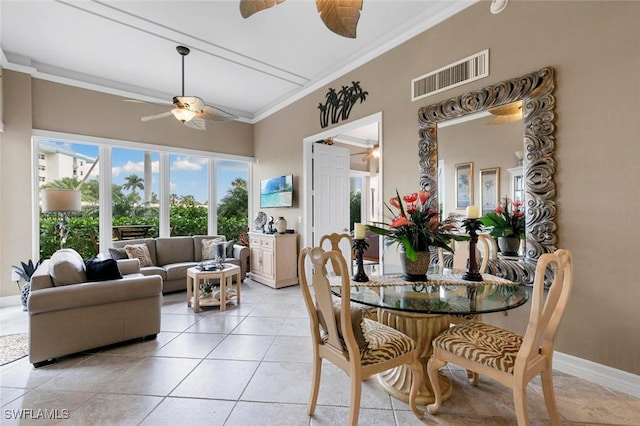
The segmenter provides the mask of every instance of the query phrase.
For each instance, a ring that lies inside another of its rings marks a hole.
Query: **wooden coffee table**
[[[235,300],[236,304],[240,304],[241,290],[241,271],[240,266],[224,263],[224,269],[211,271],[203,271],[196,267],[192,267],[187,270],[187,306],[191,307],[193,303],[193,312],[200,312],[200,306],[220,306],[220,310],[225,310],[227,303]],[[207,279],[219,279],[220,285],[219,299],[214,298],[213,295],[205,297],[201,297],[200,292],[200,282]],[[236,277],[237,283],[237,288],[235,294],[230,293],[234,276]]]

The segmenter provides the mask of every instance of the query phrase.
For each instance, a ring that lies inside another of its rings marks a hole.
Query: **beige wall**
[[[259,209],[257,186],[260,179],[292,172],[297,189],[294,209],[269,209],[270,216],[283,216],[300,231],[297,219],[301,214],[302,138],[320,132],[318,107],[328,88],[357,81],[370,93],[365,102],[354,107],[350,121],[381,111],[383,115],[384,192],[386,199],[397,187],[400,192],[415,190],[418,184],[417,157],[417,108],[548,66],[556,69],[558,245],[572,250],[575,258],[575,288],[556,343],[559,351],[636,374],[640,373],[640,323],[636,300],[640,299],[640,281],[631,269],[636,259],[636,239],[640,234],[640,223],[632,214],[640,209],[639,191],[640,169],[636,163],[640,155],[640,127],[636,123],[640,100],[637,72],[640,67],[640,53],[635,45],[640,36],[640,2],[562,2],[512,2],[499,16],[488,13],[486,2],[477,4],[433,29],[422,34],[253,126],[253,152],[258,162],[254,170],[254,213]],[[0,185],[2,232],[0,271],[3,294],[10,291],[8,264],[31,256],[30,225],[21,220],[30,208],[29,186],[29,140],[31,129],[31,93],[33,89],[33,127],[204,149],[221,148],[218,137],[195,136],[190,129],[144,126],[135,118],[154,111],[138,109],[141,105],[124,105],[116,98],[37,81],[20,74],[5,71],[4,94],[5,133],[0,147],[2,182],[11,182],[11,189]],[[411,104],[409,82],[413,78],[489,47],[492,73],[486,78]],[[251,128],[235,122],[232,131],[246,148],[237,153],[250,155]],[[527,311],[518,311],[500,319],[508,327],[519,328]],[[68,105],[72,93],[82,99],[82,105]],[[67,106],[86,120],[72,119]],[[58,111],[41,111],[50,107]]]
[[[350,121],[379,111],[383,112],[383,158],[385,199],[397,188],[402,192],[415,190],[418,184],[417,157],[417,111],[419,107],[549,66],[556,69],[558,244],[571,250],[575,258],[575,288],[557,340],[558,351],[634,373],[640,373],[640,315],[636,304],[640,294],[640,281],[631,266],[636,262],[636,240],[640,235],[640,224],[632,214],[640,209],[640,168],[636,164],[640,154],[640,126],[636,125],[640,94],[636,71],[640,68],[640,54],[634,42],[640,39],[640,2],[573,2],[513,2],[499,15],[490,15],[484,2],[473,6],[435,28],[420,35],[257,124],[254,135],[255,153],[261,162],[254,170],[257,178],[286,171],[301,177],[302,138],[320,132],[317,105],[329,88],[357,81],[370,93],[365,102],[354,107]],[[410,99],[410,79],[487,48],[491,51],[490,77],[412,103]],[[279,212],[290,221],[302,213],[299,203],[297,208]],[[524,315],[509,315],[508,321]]]
[[[3,78],[4,112],[5,129],[0,146],[0,171],[3,183],[0,187],[0,227],[2,231],[0,243],[0,296],[16,294],[18,289],[15,283],[10,282],[10,266],[33,257],[31,220],[24,220],[31,217],[32,202],[31,189],[31,143],[32,129],[36,129],[167,146],[174,146],[205,151],[246,156],[253,156],[253,125],[237,122],[207,123],[207,130],[203,131],[187,128],[170,118],[144,123],[140,121],[140,117],[163,112],[163,107],[125,102],[120,97],[31,78],[25,74],[4,70]]]

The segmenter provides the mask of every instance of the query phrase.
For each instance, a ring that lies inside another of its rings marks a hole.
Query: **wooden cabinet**
[[[250,278],[255,281],[262,283],[274,288],[279,288],[298,284],[297,267],[297,234],[271,234],[249,233],[250,245]]]

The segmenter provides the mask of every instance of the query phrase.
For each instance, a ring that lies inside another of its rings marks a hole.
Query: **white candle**
[[[479,207],[471,205],[473,206],[468,206],[466,209],[466,214],[467,218],[478,218],[478,208]]]
[[[361,240],[366,238],[366,229],[364,224],[360,223],[355,223],[354,232],[354,239],[358,239]]]

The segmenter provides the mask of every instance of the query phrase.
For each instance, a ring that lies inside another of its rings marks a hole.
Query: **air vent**
[[[489,76],[489,49],[483,51],[468,57],[429,73],[412,80],[412,102],[445,90]]]

